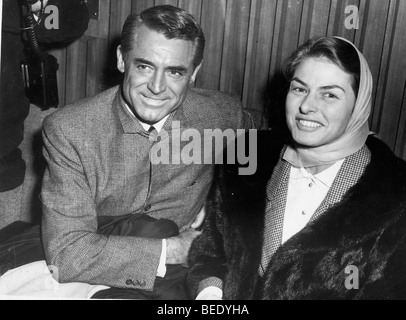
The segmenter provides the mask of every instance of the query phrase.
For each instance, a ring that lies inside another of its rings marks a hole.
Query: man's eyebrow
[[[187,73],[189,69],[185,66],[181,65],[177,66],[169,66],[165,68],[168,70],[180,72],[184,72]],[[134,63],[150,65],[150,66],[157,67],[152,62],[142,58],[136,58],[132,61],[134,61]]]
[[[320,87],[321,91],[322,90],[339,89],[346,93],[345,89],[342,87],[338,85],[329,85],[327,86]],[[303,81],[296,77],[291,80],[294,81],[295,81],[303,85],[303,86],[307,86],[307,84]]]
[[[151,62],[145,59],[141,58],[134,58],[133,61],[134,63],[145,64],[153,66],[155,65]]]

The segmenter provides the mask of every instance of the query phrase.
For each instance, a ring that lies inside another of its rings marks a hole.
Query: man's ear
[[[122,73],[126,72],[125,71],[125,64],[123,55],[121,46],[120,44],[117,48],[116,52],[117,54],[117,69]]]
[[[195,69],[193,72],[192,77],[191,75],[190,83],[193,83],[194,82],[199,71],[202,65],[202,63],[200,63]]]

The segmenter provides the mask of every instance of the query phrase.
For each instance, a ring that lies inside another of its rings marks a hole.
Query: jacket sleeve
[[[55,118],[51,115],[44,120],[43,128],[44,154],[48,164],[44,175],[41,196],[43,205],[42,228],[42,237],[47,263],[57,268],[60,282],[82,282],[113,287],[152,290],[154,283],[162,247],[162,241],[158,239],[132,237],[106,236],[98,234],[97,211],[94,194],[87,181],[87,173],[82,166],[83,148],[80,137],[74,135],[66,123]]]
[[[226,258],[226,254],[224,249],[223,228],[225,223],[222,210],[221,183],[221,166],[217,166],[213,184],[210,193],[207,205],[207,214],[203,229],[202,234],[195,239],[190,250],[189,259],[190,271],[187,278],[187,283],[190,295],[193,299],[204,289],[211,286],[222,288],[227,269]]]

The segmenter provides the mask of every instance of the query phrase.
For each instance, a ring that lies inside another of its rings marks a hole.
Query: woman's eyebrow
[[[326,90],[335,89],[339,89],[343,91],[345,93],[346,93],[345,89],[342,87],[338,85],[331,85],[327,86],[324,86],[319,89]]]
[[[295,77],[291,80],[294,81],[295,81],[305,86],[307,86],[305,82],[296,77]]]
[[[346,93],[345,89],[342,87],[338,85],[326,85],[328,86],[324,86],[320,87],[321,90],[325,90],[338,89],[342,90],[345,94]],[[295,81],[303,85],[303,86],[307,86],[307,84],[303,81],[296,77],[291,80],[294,81]]]

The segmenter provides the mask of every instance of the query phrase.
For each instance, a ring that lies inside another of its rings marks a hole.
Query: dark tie
[[[148,130],[148,138],[154,140],[152,141],[156,141],[158,134],[158,132],[154,126],[150,126],[150,128]]]
[[[150,128],[148,130],[149,134],[154,133],[154,134],[158,132],[157,131],[154,126],[150,126]]]

